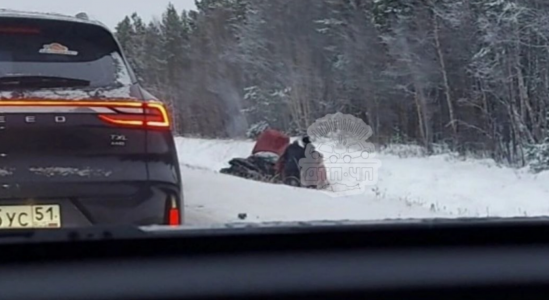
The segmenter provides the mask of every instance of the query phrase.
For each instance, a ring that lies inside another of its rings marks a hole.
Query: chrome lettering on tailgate
[[[111,146],[124,146],[126,145],[127,137],[124,135],[116,134],[112,134],[111,137]]]
[[[67,117],[63,116],[54,116],[54,122],[57,123],[66,123],[67,121]],[[36,123],[37,121],[36,116],[25,116],[24,119],[25,123]],[[6,123],[6,116],[0,116],[0,123]]]

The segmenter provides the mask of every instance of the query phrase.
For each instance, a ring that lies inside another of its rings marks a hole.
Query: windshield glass
[[[296,222],[353,222],[439,219],[549,216],[549,93],[549,2],[521,0],[467,1],[344,0],[136,0],[134,5],[101,6],[89,1],[68,6],[40,0],[24,2],[30,5],[0,0],[0,6],[18,11],[0,9],[0,228],[57,228],[87,226],[118,226],[195,228],[245,223],[286,225]]]

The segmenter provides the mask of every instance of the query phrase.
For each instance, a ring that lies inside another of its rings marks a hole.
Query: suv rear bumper
[[[134,225],[138,226],[157,225],[168,225],[168,213],[172,203],[171,199],[175,199],[180,211],[182,221],[183,209],[183,202],[181,188],[175,185],[156,182],[138,181],[119,183],[108,182],[102,183],[50,183],[44,184],[36,183],[30,184],[29,188],[18,187],[15,195],[13,190],[9,191],[0,191],[0,206],[40,204],[48,205],[57,204],[61,205],[61,218],[63,227],[84,227],[98,225]]]

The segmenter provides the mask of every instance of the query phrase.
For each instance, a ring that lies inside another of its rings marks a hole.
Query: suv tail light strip
[[[98,114],[98,118],[107,123],[118,126],[153,129],[171,129],[171,123],[168,112],[164,104],[158,102],[108,101],[38,101],[0,101],[0,112],[6,112],[18,108],[26,107],[33,112],[40,112],[40,108],[45,108],[43,112],[49,112],[48,108],[54,108],[58,109],[63,108],[65,112],[82,113],[74,108],[89,108],[90,112]],[[72,111],[68,110],[72,108]]]
[[[150,127],[163,128],[168,128],[171,126],[169,116],[166,107],[161,103],[145,103],[145,114],[147,117],[146,125]]]
[[[118,111],[120,113],[112,114],[103,114],[99,115],[99,118],[108,123],[121,126],[142,127],[153,129],[167,129],[171,127],[170,121],[166,107],[161,103],[143,103],[142,110],[138,112],[131,113],[127,107],[114,106],[113,109]]]

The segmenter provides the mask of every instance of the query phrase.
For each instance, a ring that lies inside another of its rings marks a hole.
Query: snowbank
[[[241,213],[248,213],[247,221],[302,221],[325,220],[375,220],[388,218],[487,217],[544,216],[549,213],[549,172],[537,176],[526,171],[497,166],[493,161],[476,159],[460,160],[448,154],[428,157],[401,157],[393,152],[375,154],[382,164],[379,170],[379,182],[360,195],[338,198],[333,198],[320,192],[254,182],[234,177],[216,174],[231,158],[248,156],[254,146],[252,141],[230,141],[178,138],[177,144],[183,169],[185,179],[188,204],[221,221],[241,221],[236,217]]]
[[[249,156],[253,148],[254,144],[252,141],[218,140],[213,140],[189,138],[176,138],[176,145],[178,149],[180,164],[206,169],[209,170],[218,171],[222,168],[229,166],[228,162],[233,158],[240,157],[245,157]]]
[[[288,186],[267,184],[215,173],[205,170],[183,167],[182,171],[185,187],[186,210],[189,215],[185,222],[192,225],[204,225],[241,222],[282,222],[334,220],[343,221],[378,220],[387,219],[430,218],[447,217],[444,213],[432,212],[423,207],[411,205],[398,199],[389,200],[372,197],[358,197],[334,198],[317,191],[293,188]]]
[[[398,197],[412,203],[417,204],[454,215],[473,217],[503,217],[526,216],[541,216],[549,214],[549,192],[546,175],[536,176],[526,171],[497,166],[494,162],[487,160],[471,160],[459,161],[448,154],[428,157],[403,159],[390,156],[380,156],[383,165],[380,169],[380,181],[377,188],[377,193],[386,198]]]

